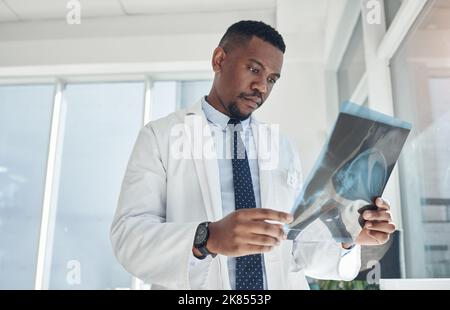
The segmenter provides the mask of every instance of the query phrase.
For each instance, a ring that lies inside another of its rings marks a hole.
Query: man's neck
[[[216,94],[212,88],[210,92],[208,95],[205,99],[210,105],[220,112],[230,117],[231,117],[230,113],[228,111],[225,107],[223,102],[221,100]]]

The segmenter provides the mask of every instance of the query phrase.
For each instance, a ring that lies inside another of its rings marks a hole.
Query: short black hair
[[[261,21],[244,20],[235,23],[229,27],[224,35],[219,42],[219,46],[223,48],[227,51],[232,49],[238,45],[244,45],[248,43],[251,39],[254,36],[273,45],[283,52],[284,55],[286,46],[282,37],[274,28],[267,24]]]

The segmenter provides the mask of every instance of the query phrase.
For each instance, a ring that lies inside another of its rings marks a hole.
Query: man
[[[127,167],[117,210],[111,231],[111,239],[116,256],[127,271],[149,283],[156,289],[308,289],[305,275],[318,278],[351,280],[357,275],[360,265],[360,245],[383,244],[395,229],[389,213],[389,204],[377,198],[378,211],[367,211],[362,215],[367,221],[355,244],[342,244],[335,242],[324,225],[319,222],[314,223],[293,241],[287,240],[282,225],[293,220],[289,212],[301,188],[299,160],[296,151],[284,137],[277,134],[271,127],[258,123],[252,114],[268,97],[276,81],[280,78],[285,47],[282,37],[271,27],[261,22],[242,21],[230,26],[213,53],[212,66],[215,73],[214,82],[209,94],[193,107],[173,113],[166,117],[149,123],[141,130]],[[256,141],[274,136],[278,139],[270,151],[269,165]],[[221,156],[231,150],[231,157]],[[202,152],[209,147],[210,152]]]

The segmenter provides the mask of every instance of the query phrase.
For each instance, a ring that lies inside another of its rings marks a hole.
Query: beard
[[[241,121],[243,121],[247,119],[251,116],[252,113],[246,114],[241,113],[236,102],[231,102],[228,106],[228,110],[232,117],[231,118],[237,119]]]
[[[253,93],[245,94],[247,93],[240,93],[239,98],[245,99],[246,95],[248,97],[256,97],[260,98],[260,103],[256,103],[257,107],[251,112],[247,114],[243,114],[239,109],[238,105],[236,101],[231,101],[228,106],[228,111],[232,117],[241,121],[243,121],[249,118],[253,112],[254,111],[260,107],[264,102],[263,98],[261,93],[255,90]]]

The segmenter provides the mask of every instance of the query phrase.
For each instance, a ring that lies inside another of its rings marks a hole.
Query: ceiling
[[[72,1],[79,1],[81,5],[81,18],[120,16],[153,15],[159,14],[213,12],[230,11],[271,10],[275,11],[277,6],[277,0],[0,0],[0,22],[11,22],[65,19],[69,9],[65,6]],[[436,0],[431,10],[420,29],[450,29],[450,0]],[[298,13],[303,16],[298,21],[304,21],[303,26],[316,26],[324,23],[325,16],[321,16],[326,12],[327,1],[308,0],[312,3],[302,3],[314,9],[305,9],[306,14],[301,11]]]
[[[276,0],[185,0],[78,0],[81,5],[81,17],[97,17],[158,14],[203,12],[234,11],[270,9],[276,10]],[[65,19],[67,13],[71,10],[66,7],[70,1],[78,1],[76,0],[0,0],[0,22],[11,22],[54,19]]]

